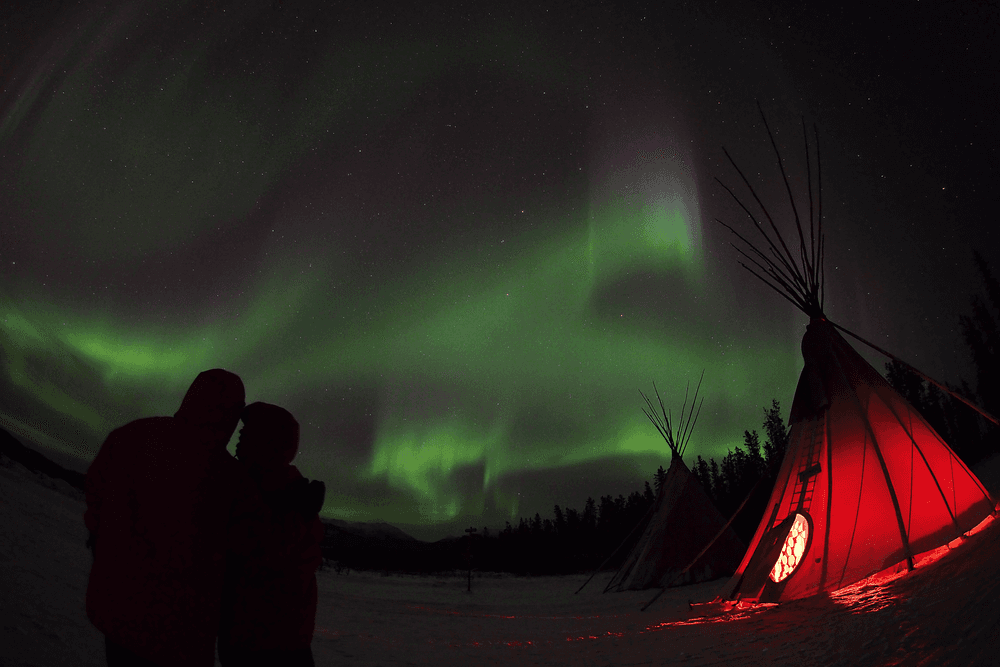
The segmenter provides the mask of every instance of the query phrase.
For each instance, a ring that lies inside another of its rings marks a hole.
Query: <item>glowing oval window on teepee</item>
[[[809,524],[805,517],[797,513],[786,537],[779,557],[770,574],[771,580],[777,583],[787,578],[796,568],[802,559],[808,542],[809,532]]]

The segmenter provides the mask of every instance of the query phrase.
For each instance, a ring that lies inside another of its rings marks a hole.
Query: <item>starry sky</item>
[[[1000,267],[995,194],[998,83],[997,8],[932,2],[876,3],[863,13],[805,3],[545,3],[496,11],[474,5],[288,2],[22,2],[3,20],[0,63],[0,424],[86,467],[109,430],[138,417],[173,413],[197,372],[219,366],[241,374],[248,398],[284,405],[303,427],[297,467],[328,485],[324,517],[389,522],[425,540],[527,516],[641,488],[670,452],[640,410],[654,383],[675,413],[703,370],[705,403],[687,455],[722,456],[760,423],[772,397],[788,409],[801,365],[799,344],[807,318],[744,271],[719,220],[750,224],[714,178],[750,198],[721,149],[725,146],[775,215],[787,224],[791,210],[756,104],[767,114],[800,207],[807,204],[802,119],[819,128],[826,241],[826,310],[829,317],[948,383],[974,377],[957,322],[977,287],[973,248]],[[863,352],[880,370],[885,359]]]

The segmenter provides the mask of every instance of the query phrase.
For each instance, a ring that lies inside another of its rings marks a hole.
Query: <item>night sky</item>
[[[776,215],[789,222],[790,209],[756,104],[768,115],[800,205],[807,206],[801,118],[819,127],[826,240],[826,310],[829,317],[948,383],[974,377],[957,322],[977,287],[973,248],[1000,268],[995,186],[1000,62],[996,6],[923,2],[876,3],[864,14],[807,3],[694,2],[606,7],[569,3],[493,11],[465,5],[287,2],[24,3],[3,18],[0,75],[0,417],[11,430],[89,462],[110,430],[138,417],[173,413],[198,371],[221,366],[243,377],[248,398],[284,405],[302,424],[299,470],[327,483],[324,517],[393,523],[426,540],[510,520],[637,489],[669,460],[669,450],[640,410],[653,382],[674,412],[703,370],[706,401],[686,458],[723,455],[760,423],[773,396],[788,410],[801,365],[799,343],[808,319],[740,268],[730,234],[714,220],[749,225],[714,176],[750,198],[721,150],[726,147]],[[883,359],[859,349],[882,370]]]

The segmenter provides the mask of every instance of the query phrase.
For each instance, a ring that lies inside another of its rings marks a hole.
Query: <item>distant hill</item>
[[[382,568],[407,569],[418,561],[435,560],[433,555],[426,555],[432,544],[418,540],[396,527],[384,522],[368,523],[329,519],[322,519],[326,530],[324,552],[327,558],[343,561],[356,569]],[[57,464],[39,452],[26,446],[4,429],[0,427],[0,454],[39,476],[39,483],[65,493],[82,501],[85,488],[85,475]],[[70,488],[61,485],[53,480],[63,480]]]
[[[420,541],[398,528],[385,522],[366,523],[324,518],[323,523],[334,527],[344,532],[376,539],[394,539],[406,541]]]
[[[85,476],[83,473],[68,469],[52,461],[37,451],[25,446],[5,429],[0,428],[0,453],[23,466],[33,472],[41,474],[53,479],[60,479],[66,482],[73,488],[83,492]]]
[[[351,522],[331,519],[322,519],[325,529],[322,550],[324,560],[343,567],[361,570],[381,570],[399,572],[427,573],[453,570],[463,568],[465,545],[459,538],[446,538],[432,543],[416,539],[397,528],[384,522],[374,523]]]

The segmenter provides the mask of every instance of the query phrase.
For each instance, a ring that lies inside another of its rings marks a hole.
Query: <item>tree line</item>
[[[886,378],[892,387],[914,406],[969,467],[996,452],[1000,438],[1000,427],[991,423],[948,393],[927,382],[896,360],[885,364]],[[974,258],[981,283],[981,292],[971,297],[971,314],[960,316],[960,329],[972,362],[975,375],[974,382],[962,379],[958,386],[947,384],[948,389],[973,402],[995,417],[1000,418],[1000,284],[983,257],[976,251]]]
[[[582,510],[554,505],[552,517],[542,518],[538,512],[531,518],[521,517],[516,526],[508,522],[502,530],[492,531],[487,528],[472,540],[472,558],[476,569],[527,574],[563,574],[588,571],[598,567],[614,554],[604,567],[613,569],[621,564],[643,533],[656,497],[668,473],[660,465],[650,482],[646,480],[642,491],[635,490],[627,496],[602,496],[598,502],[589,496]],[[753,489],[753,495],[732,525],[743,540],[748,542],[761,518],[788,441],[788,433],[780,413],[780,403],[774,399],[769,410],[765,408],[763,427],[765,440],[762,446],[757,430],[745,431],[743,447],[737,446],[720,459],[697,457],[692,472],[723,516],[730,517]]]

